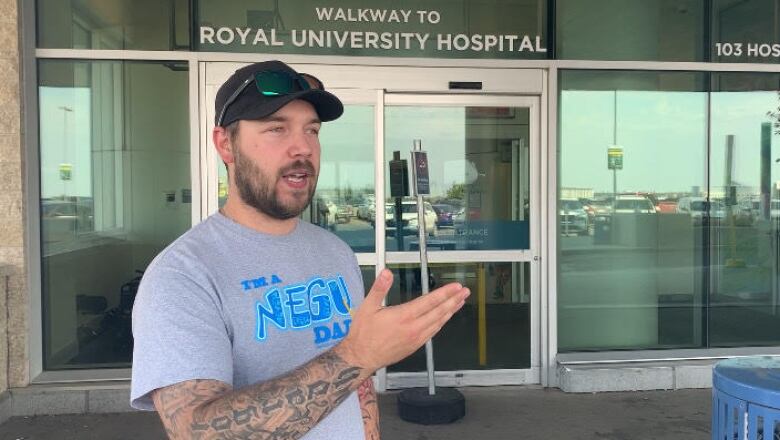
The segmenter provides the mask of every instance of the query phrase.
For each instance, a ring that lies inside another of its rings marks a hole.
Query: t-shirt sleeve
[[[233,375],[232,346],[226,324],[221,312],[219,299],[208,283],[173,268],[152,265],[146,272],[139,287],[132,314],[132,323],[134,342],[131,388],[131,406],[137,409],[155,410],[149,393],[157,389],[192,379],[215,379],[232,385]]]

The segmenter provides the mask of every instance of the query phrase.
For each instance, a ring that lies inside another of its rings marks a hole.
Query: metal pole
[[[615,211],[617,199],[616,200],[617,194],[617,182],[616,175],[617,169],[613,167],[613,215]]]
[[[736,194],[732,194],[733,185],[732,174],[735,139],[735,135],[726,135],[726,152],[724,176],[725,184],[726,216],[729,233],[729,246],[730,254],[725,263],[727,267],[740,267],[743,265],[737,257],[736,230],[733,209],[733,204],[736,203]],[[709,213],[711,219],[713,214],[713,205],[710,200]],[[719,229],[722,230],[723,225],[718,225]]]
[[[771,123],[766,122],[761,124],[760,163],[760,186],[761,200],[760,204],[761,212],[761,218],[766,221],[771,221],[771,130]]]
[[[412,160],[412,168],[415,174],[415,193],[417,197],[418,225],[419,248],[420,254],[420,265],[422,294],[425,295],[429,293],[429,282],[428,271],[427,250],[424,203],[423,196],[417,191],[416,182],[416,165]],[[425,344],[427,373],[428,375],[428,391],[429,395],[435,395],[435,388],[434,365],[432,340],[430,338]],[[413,151],[421,151],[421,140],[415,139],[413,142]]]
[[[478,315],[478,352],[479,364],[482,368],[487,365],[487,349],[486,314],[486,285],[485,268],[483,263],[477,263],[477,293]]]
[[[613,132],[613,146],[617,147],[617,88],[614,92]],[[616,165],[613,169],[613,199],[612,208],[613,220],[615,213],[616,209],[617,195],[617,191],[616,174],[617,168]]]

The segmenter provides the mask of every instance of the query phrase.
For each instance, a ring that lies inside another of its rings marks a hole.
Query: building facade
[[[0,248],[6,294],[0,298],[3,349],[0,354],[0,415],[125,410],[132,349],[130,314],[140,275],[154,256],[184,231],[217,210],[227,195],[226,172],[210,143],[216,88],[242,64],[277,58],[320,78],[345,104],[345,115],[322,129],[322,169],[317,192],[303,219],[336,233],[355,250],[368,287],[376,273],[387,266],[397,277],[388,301],[395,305],[420,294],[417,202],[391,191],[390,160],[407,159],[416,139],[428,153],[431,193],[424,205],[431,287],[458,279],[474,291],[466,306],[433,340],[437,383],[451,386],[535,384],[573,392],[708,387],[712,362],[725,357],[779,353],[780,335],[778,268],[780,249],[780,154],[773,152],[780,125],[780,9],[768,0],[447,0],[383,2],[235,0],[100,0],[0,0],[0,149],[2,222]],[[425,357],[422,351],[376,374],[380,390],[425,385]],[[341,338],[339,330],[317,329],[323,342]]]

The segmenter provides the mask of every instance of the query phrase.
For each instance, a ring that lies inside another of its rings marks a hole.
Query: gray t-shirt
[[[291,371],[338,343],[347,333],[351,322],[348,307],[356,308],[365,296],[362,277],[354,254],[348,246],[334,235],[316,226],[299,220],[293,232],[282,236],[263,234],[241,225],[218,213],[189,230],[155,258],[144,274],[133,308],[133,333],[135,341],[132,368],[131,405],[137,409],[154,410],[149,393],[156,389],[191,379],[214,379],[230,384],[236,389],[268,380]],[[364,439],[364,432],[357,394],[353,394],[305,436],[305,440],[324,439]]]

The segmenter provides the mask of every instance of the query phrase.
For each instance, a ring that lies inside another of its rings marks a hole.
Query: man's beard
[[[271,179],[252,161],[243,157],[239,151],[240,147],[235,144],[234,153],[234,164],[235,182],[238,189],[239,195],[244,202],[259,212],[279,220],[285,220],[299,216],[310,203],[314,194],[316,186],[316,176],[314,167],[310,161],[298,160],[286,167],[279,170],[275,179]],[[308,191],[305,198],[294,198],[290,204],[285,204],[278,198],[276,183],[281,179],[283,175],[295,169],[303,169],[308,173],[307,180],[313,179],[314,184],[309,184]]]

